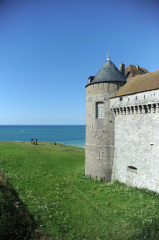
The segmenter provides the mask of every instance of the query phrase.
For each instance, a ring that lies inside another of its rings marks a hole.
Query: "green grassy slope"
[[[132,188],[117,183],[109,184],[88,178],[84,177],[84,149],[75,147],[60,145],[55,145],[52,143],[41,143],[38,145],[30,145],[32,143],[0,142],[0,169],[5,176],[12,187],[18,194],[19,199],[25,204],[29,213],[33,216],[35,221],[47,235],[55,239],[89,239],[93,240],[106,239],[116,240],[125,239],[155,239],[159,238],[159,222],[158,218],[159,214],[159,195],[149,191]]]

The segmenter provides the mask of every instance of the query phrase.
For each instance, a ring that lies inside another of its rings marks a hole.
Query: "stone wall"
[[[115,148],[113,169],[112,180],[118,180],[129,185],[138,187],[145,188],[159,192],[159,90],[152,90],[154,91],[149,91],[116,98],[112,98],[110,104],[115,116]]]
[[[117,91],[121,83],[96,83],[98,84],[93,84],[86,87],[86,135],[85,158],[85,174],[90,176],[94,178],[103,178],[107,181],[111,180],[112,167],[114,155],[114,118],[113,113],[114,112],[110,113],[110,102],[109,97]],[[104,118],[96,118],[96,102],[104,102]]]

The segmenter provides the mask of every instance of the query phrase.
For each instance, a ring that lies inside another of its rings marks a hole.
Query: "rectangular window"
[[[96,118],[104,118],[104,103],[102,102],[97,102],[96,105]]]

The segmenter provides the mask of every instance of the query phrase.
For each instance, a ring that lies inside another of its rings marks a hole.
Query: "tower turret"
[[[112,62],[108,53],[107,60],[99,71],[94,78],[92,75],[88,80],[88,84],[86,86],[86,135],[85,158],[85,174],[90,176],[94,178],[102,178],[107,181],[111,181],[111,176],[112,168],[114,153],[114,116],[110,109],[110,104],[109,97],[113,94],[122,86],[126,83],[125,77],[117,68]]]

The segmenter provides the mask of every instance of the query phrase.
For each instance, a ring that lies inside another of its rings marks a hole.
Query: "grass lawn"
[[[0,142],[0,170],[7,180],[11,187],[12,195],[8,193],[3,182],[0,186],[0,210],[1,216],[0,229],[3,229],[3,237],[8,228],[17,235],[21,232],[21,238],[5,238],[8,239],[40,239],[39,231],[35,230],[38,228],[47,235],[47,239],[64,239],[68,240],[73,239],[105,240],[136,239],[159,239],[159,194],[150,191],[127,187],[123,184],[115,183],[108,184],[97,180],[93,180],[84,176],[84,149],[80,148],[50,143],[39,143],[39,145],[33,145],[27,142]],[[18,209],[20,213],[11,214],[11,209]],[[32,230],[26,219],[30,219]],[[2,236],[2,230],[0,234],[0,239],[4,239]],[[18,223],[19,229],[15,230]],[[22,217],[22,209],[25,213]]]

